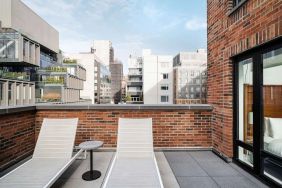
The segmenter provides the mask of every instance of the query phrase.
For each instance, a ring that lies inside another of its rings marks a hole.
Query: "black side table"
[[[87,141],[80,144],[79,143],[79,148],[90,152],[90,171],[85,172],[82,176],[83,179],[87,181],[89,181],[97,179],[101,176],[101,172],[97,170],[93,170],[93,150],[94,150],[102,146],[103,144],[103,142],[101,141]]]

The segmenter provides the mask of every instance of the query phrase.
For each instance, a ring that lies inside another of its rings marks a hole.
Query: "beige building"
[[[173,77],[174,82],[173,87],[173,95],[175,104],[189,104],[206,103],[206,91],[207,71],[206,73],[207,65],[207,54],[205,50],[200,49],[195,52],[181,52],[173,58]]]
[[[99,58],[100,62],[101,63],[105,65],[105,66],[109,66],[111,62],[114,62],[114,50],[112,46],[112,42],[108,40],[94,40],[93,46],[92,50],[97,57]]]

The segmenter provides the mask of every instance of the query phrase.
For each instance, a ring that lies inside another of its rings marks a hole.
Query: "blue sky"
[[[115,49],[115,58],[119,59],[126,65],[129,54],[140,55],[143,48],[150,48],[154,54],[162,54],[175,55],[180,51],[193,51],[199,48],[206,48],[206,0],[22,0],[32,9],[60,32],[60,48],[65,52],[78,52],[89,51],[94,39],[111,40]]]

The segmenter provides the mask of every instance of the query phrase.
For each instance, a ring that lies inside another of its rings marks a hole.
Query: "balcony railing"
[[[77,60],[75,59],[64,59],[63,62],[65,64],[77,64]]]
[[[65,67],[45,67],[47,68],[42,68],[38,71],[41,72],[67,72],[67,68]]]
[[[44,78],[46,79],[42,80],[42,83],[47,84],[57,84],[61,85],[65,84],[65,80],[66,79],[62,78],[59,79],[50,77],[48,78]]]
[[[15,80],[30,81],[30,75],[26,75],[28,74],[24,72],[0,72],[0,77],[2,78]]]

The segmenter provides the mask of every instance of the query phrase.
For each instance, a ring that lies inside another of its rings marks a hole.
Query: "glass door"
[[[234,157],[238,164],[247,169],[274,186],[282,186],[282,37],[280,40],[268,43],[234,58],[234,115]]]
[[[279,48],[263,54],[263,84],[262,88],[263,94],[263,132],[263,159],[262,157],[263,174],[269,178],[282,185],[282,48]]]

